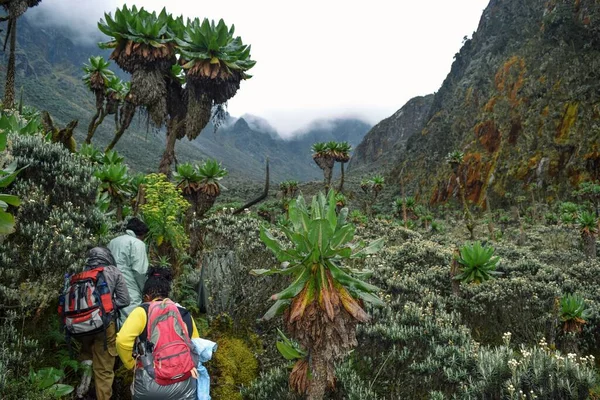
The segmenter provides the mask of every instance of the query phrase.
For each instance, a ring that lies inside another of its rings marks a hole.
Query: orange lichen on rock
[[[471,153],[466,155],[465,155],[463,164],[459,173],[463,176],[465,180],[464,184],[465,196],[467,200],[475,204],[479,204],[484,197],[483,189],[485,185],[485,182],[488,178],[491,166],[490,164],[482,161],[482,157],[480,153]]]
[[[579,103],[575,102],[570,102],[565,105],[564,110],[563,116],[557,129],[556,136],[557,141],[565,141],[568,137],[571,129],[576,122],[578,113]]]
[[[497,90],[505,94],[513,107],[517,106],[520,102],[518,98],[518,93],[523,86],[526,71],[526,67],[524,58],[517,56],[513,56],[499,69],[495,76],[495,82]]]
[[[491,98],[490,99],[484,107],[484,111],[487,112],[493,112],[498,99],[499,98],[495,96]]]
[[[493,153],[497,151],[500,146],[501,142],[502,136],[496,125],[494,121],[489,120],[484,122],[480,123],[475,126],[475,134],[481,144],[489,153]]]

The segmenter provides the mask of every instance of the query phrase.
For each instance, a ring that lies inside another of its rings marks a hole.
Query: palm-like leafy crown
[[[110,69],[110,62],[106,61],[102,56],[93,56],[88,59],[88,64],[84,64],[83,71],[84,69],[85,74],[83,78],[84,83],[92,90],[97,90],[102,91],[108,86],[111,79],[116,78],[118,79]]]
[[[446,162],[452,166],[457,166],[461,164],[462,164],[464,157],[464,153],[463,153],[459,151],[453,151],[446,156]]]
[[[178,182],[177,186],[181,188],[186,193],[190,193],[193,191],[201,191],[210,196],[218,196],[221,188],[219,181],[227,175],[227,170],[223,168],[220,163],[212,159],[208,159],[203,164],[194,166],[190,163],[185,163],[178,166],[177,170],[174,174],[174,178]]]
[[[256,62],[250,59],[251,46],[244,45],[240,37],[234,37],[235,27],[228,28],[223,19],[219,20],[218,24],[205,18],[202,22],[197,18],[188,22],[181,37],[176,38],[178,49],[182,57],[183,67],[187,71],[190,78],[199,77],[215,79],[216,78],[226,79],[235,73],[239,74],[239,78],[246,79],[252,77],[245,73],[254,66]]]
[[[454,277],[455,280],[460,280],[466,283],[481,283],[501,274],[496,269],[500,257],[493,257],[495,251],[494,247],[482,246],[480,242],[475,242],[474,244],[463,246],[460,250],[460,255],[457,261],[462,265],[461,273]]]
[[[581,331],[581,328],[591,316],[591,312],[585,303],[585,301],[579,296],[571,294],[566,294],[561,297],[560,302],[560,315],[561,319],[564,323],[563,328],[565,332],[577,332]]]
[[[291,275],[294,281],[285,289],[271,297],[276,302],[263,318],[267,319],[271,318],[291,304],[289,323],[302,318],[306,309],[315,301],[332,322],[340,304],[351,316],[360,321],[368,321],[368,316],[357,300],[361,299],[365,301],[380,304],[381,300],[373,294],[380,289],[361,280],[369,276],[372,271],[358,271],[344,265],[344,261],[351,258],[358,258],[378,252],[383,244],[383,239],[379,239],[368,245],[352,243],[354,237],[355,227],[347,221],[348,210],[344,208],[338,215],[336,211],[335,193],[331,190],[326,198],[322,193],[313,197],[311,207],[307,205],[302,196],[290,202],[288,211],[291,227],[280,227],[292,244],[289,248],[283,245],[265,228],[261,228],[261,239],[280,261],[286,264],[284,269],[257,270],[251,271],[256,275],[269,275],[276,274]]]
[[[108,36],[112,38],[109,42],[99,44],[101,48],[110,48],[114,49],[111,56],[121,68],[128,72],[133,72],[138,64],[151,63],[163,59],[171,59],[175,56],[173,43],[175,34],[183,30],[179,25],[182,19],[175,19],[163,9],[158,15],[154,12],[150,13],[142,7],[138,9],[135,5],[130,10],[125,4],[121,9],[117,9],[113,18],[110,13],[105,13],[105,18],[98,23],[98,29]],[[137,62],[132,62],[133,58]]]
[[[587,211],[583,211],[585,212],[580,213],[578,217],[578,222],[580,227],[582,231],[588,233],[593,234],[597,233],[598,229],[598,220],[594,213]]]
[[[347,142],[341,142],[340,144],[339,142],[335,151],[335,155],[336,161],[344,163],[349,161],[350,157],[350,153],[352,149],[352,146]]]
[[[318,157],[322,157],[326,156],[327,150],[328,150],[327,145],[325,142],[317,142],[312,145],[311,149],[313,153],[314,158]]]
[[[116,48],[121,41],[132,41],[136,43],[142,43],[157,48],[161,47],[170,40],[172,39],[173,29],[171,29],[173,22],[171,15],[167,13],[165,7],[158,16],[155,12],[149,12],[143,8],[138,9],[135,5],[130,9],[125,4],[121,9],[117,9],[113,18],[110,13],[105,13],[105,19],[98,22],[98,29],[108,36],[114,39],[101,45],[101,47],[108,48]]]

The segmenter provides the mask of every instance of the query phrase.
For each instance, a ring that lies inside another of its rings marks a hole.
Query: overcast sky
[[[229,101],[229,111],[234,117],[249,113],[265,118],[284,135],[302,128],[315,119],[348,116],[356,116],[374,124],[392,114],[413,97],[437,91],[450,69],[454,54],[459,51],[464,36],[471,36],[476,29],[481,15],[489,0],[308,0],[298,1],[264,0],[195,1],[189,0],[145,0],[125,2],[159,11],[165,4],[171,14],[214,19],[223,18],[227,24],[235,24],[236,32],[247,43],[252,45],[252,57],[258,63],[250,72],[254,77],[242,83],[237,95]],[[41,4],[27,13],[38,22],[66,24],[79,32],[79,40],[95,40],[97,33],[96,22],[107,12],[113,12],[124,0],[43,0]]]

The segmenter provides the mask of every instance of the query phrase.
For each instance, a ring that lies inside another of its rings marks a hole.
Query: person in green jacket
[[[127,224],[125,234],[115,238],[107,245],[115,259],[118,268],[122,273],[126,283],[131,301],[129,306],[120,310],[120,319],[121,325],[130,313],[143,302],[142,295],[143,288],[146,281],[146,276],[148,269],[148,260],[146,246],[143,240],[149,230],[145,223],[137,218],[131,218]]]

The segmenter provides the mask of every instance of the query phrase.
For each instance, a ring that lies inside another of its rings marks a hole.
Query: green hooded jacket
[[[121,271],[125,280],[131,301],[129,306],[120,310],[120,319],[121,323],[125,321],[126,317],[137,307],[142,304],[142,291],[147,278],[148,260],[146,246],[142,240],[138,239],[133,231],[127,229],[126,234],[115,238],[107,245],[115,259],[117,268]]]

